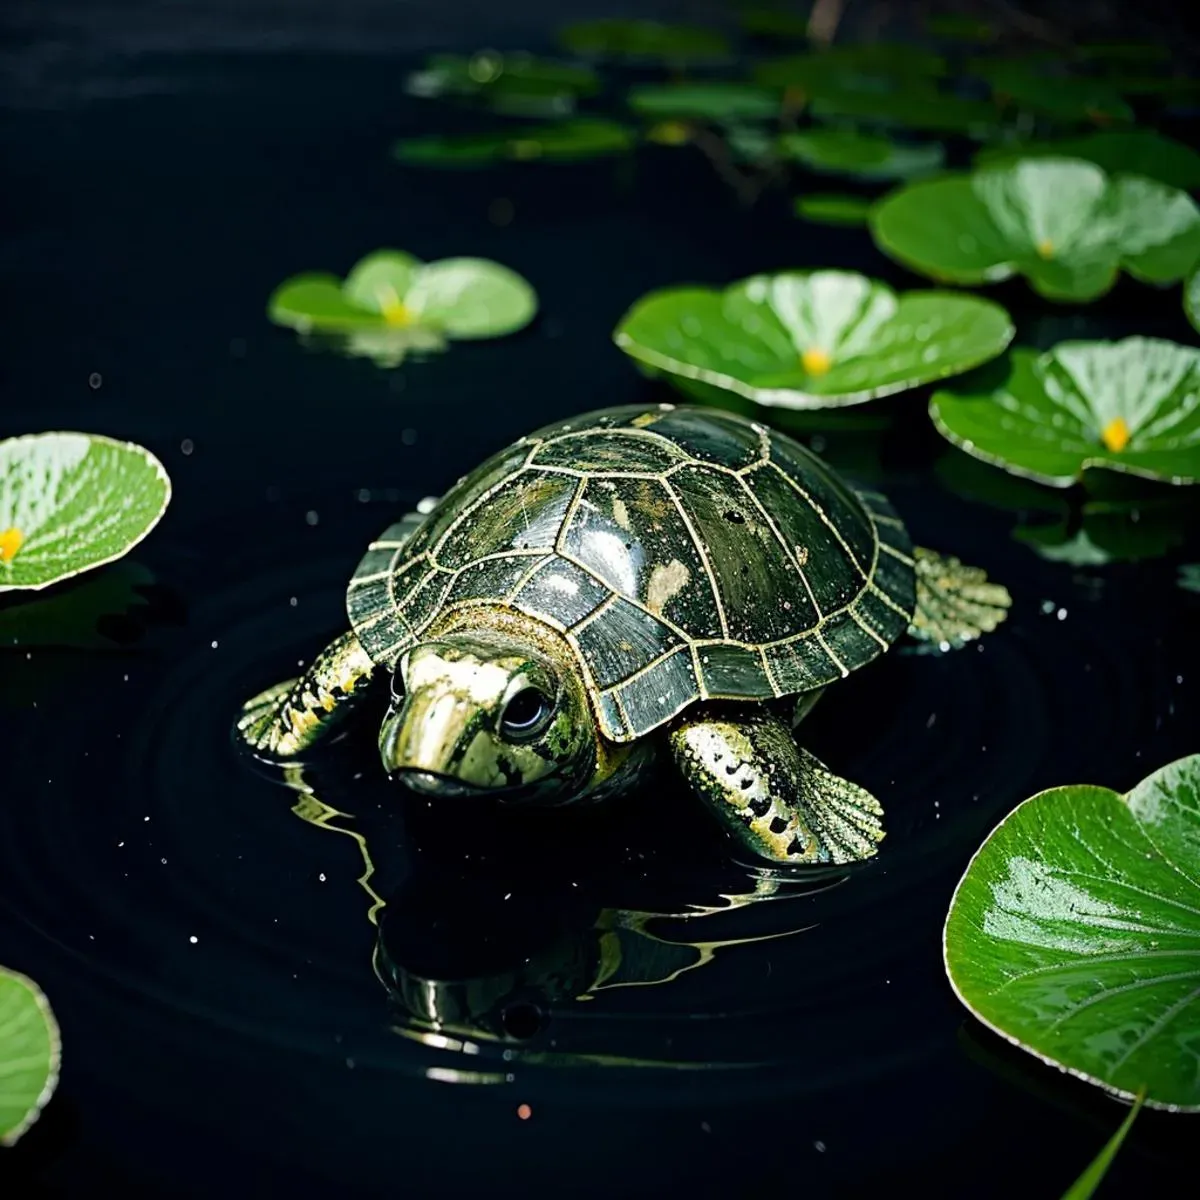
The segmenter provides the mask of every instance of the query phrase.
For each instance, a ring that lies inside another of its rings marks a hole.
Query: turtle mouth
[[[399,768],[390,773],[390,778],[397,780],[416,793],[424,795],[454,797],[491,795],[494,790],[474,785],[453,776],[431,771],[412,768]]]

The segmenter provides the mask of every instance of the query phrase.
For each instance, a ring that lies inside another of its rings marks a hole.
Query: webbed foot
[[[725,828],[743,847],[770,861],[789,864],[848,863],[872,857],[884,835],[881,822],[882,808],[872,794],[829,771],[818,759],[797,745],[788,726],[767,710],[753,707],[717,706],[692,710],[674,725],[668,737],[674,758],[686,781],[704,798]]]
[[[341,720],[364,691],[376,667],[353,634],[349,632],[336,639],[317,658],[303,676],[276,685],[258,694],[244,704],[235,725],[236,734],[253,754],[272,761],[293,759],[311,748]]]
[[[983,569],[964,565],[955,557],[941,555],[924,547],[915,547],[914,554],[917,581],[915,614],[908,631],[911,637],[936,645],[943,650],[956,649],[986,633],[992,631],[1007,617],[1012,601],[1006,587],[988,580]]]

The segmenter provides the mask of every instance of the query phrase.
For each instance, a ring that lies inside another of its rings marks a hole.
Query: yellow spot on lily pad
[[[25,541],[25,536],[19,529],[12,527],[0,533],[0,562],[6,565],[11,563]]]
[[[1118,453],[1125,449],[1130,440],[1130,431],[1126,422],[1123,417],[1116,417],[1105,426],[1101,434],[1102,440],[1105,446],[1110,452]]]
[[[819,376],[826,374],[833,364],[833,358],[825,351],[815,346],[804,351],[801,357],[801,363],[803,368],[808,375]]]
[[[1036,244],[1036,248],[1037,254],[1043,259],[1047,260],[1053,257],[1054,253],[1054,246],[1052,241],[1048,238],[1044,238]]]
[[[648,130],[646,136],[648,140],[657,144],[669,146],[677,146],[686,144],[691,139],[691,127],[683,121],[671,120],[657,123]]]

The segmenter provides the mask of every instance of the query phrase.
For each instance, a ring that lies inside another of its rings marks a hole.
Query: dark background
[[[163,458],[176,486],[171,511],[135,557],[158,581],[139,638],[123,653],[37,652],[0,659],[0,705],[9,740],[0,771],[0,959],[44,984],[63,1023],[61,1091],[24,1143],[0,1157],[2,1196],[148,1195],[645,1194],[676,1185],[697,1196],[871,1196],[891,1188],[933,1196],[1059,1196],[1120,1120],[1121,1108],[985,1035],[956,1003],[941,974],[939,932],[948,899],[970,853],[1003,813],[1038,788],[1083,780],[1125,789],[1155,767],[1197,749],[1200,661],[1194,600],[1174,587],[1174,560],[1085,571],[1042,561],[1009,537],[1012,517],[962,501],[933,481],[932,463],[945,449],[925,425],[922,397],[896,401],[889,432],[826,437],[828,452],[883,484],[920,540],[980,562],[1014,590],[1014,618],[985,648],[938,661],[893,656],[850,679],[813,717],[813,749],[887,798],[890,843],[880,860],[838,893],[804,902],[813,933],[732,951],[667,988],[634,989],[552,1014],[536,1050],[732,1062],[738,1069],[630,1070],[487,1059],[511,1082],[474,1088],[430,1081],[428,1067],[464,1064],[390,1034],[350,843],[295,821],[287,795],[234,760],[225,735],[239,700],[290,670],[340,627],[344,585],[366,541],[403,509],[528,429],[568,412],[661,397],[609,343],[609,331],[636,295],[674,281],[717,283],[780,266],[844,265],[912,286],[858,231],[798,226],[779,194],[745,215],[699,158],[641,155],[632,181],[606,163],[459,174],[400,170],[385,153],[395,137],[471,123],[404,95],[403,77],[428,49],[549,48],[557,25],[578,16],[635,14],[706,20],[720,5],[237,2],[9,4],[0,15],[0,145],[4,159],[0,435],[70,427],[135,439]],[[527,332],[393,371],[305,350],[262,314],[270,289],[301,268],[343,271],[364,252],[390,244],[432,259],[456,253],[496,257],[538,288],[542,316]],[[600,904],[622,903],[630,878],[665,888],[675,904],[713,895],[714,846],[700,829],[672,843],[655,793],[612,816],[577,864]],[[978,5],[1039,46],[1088,37],[1162,35],[1184,46],[1183,5]],[[369,736],[331,790],[369,833],[383,882],[416,894],[412,940],[446,949],[388,794],[347,774],[370,771]],[[1161,1195],[1193,1157],[1191,1119],[1146,1112],[1106,1186],[1106,1195]],[[1177,298],[1124,283],[1085,313],[1097,331],[1190,338]],[[574,862],[538,839],[488,860],[541,910],[566,909]],[[917,25],[920,6],[849,4],[846,29],[897,37]],[[996,292],[1031,338],[1072,326],[1015,284]],[[432,830],[430,872],[465,868]],[[463,924],[491,919],[463,885]],[[498,198],[512,203],[511,224],[492,220]]]

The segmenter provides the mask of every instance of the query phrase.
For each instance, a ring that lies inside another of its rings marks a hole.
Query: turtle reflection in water
[[[743,849],[777,863],[849,862],[871,856],[883,835],[878,800],[835,774],[797,744],[792,731],[827,685],[879,656],[906,632],[949,649],[994,628],[1006,615],[1010,596],[980,571],[912,546],[905,527],[883,495],[853,489],[800,443],[740,416],[707,408],[663,406],[604,409],[530,434],[488,460],[439,500],[393,524],[367,551],[347,590],[351,630],[333,641],[301,678],[280,684],[248,702],[237,724],[241,737],[262,759],[296,762],[354,709],[372,681],[391,686],[391,702],[378,737],[384,768],[417,792],[458,802],[488,793],[511,803],[570,804],[625,792],[665,755]]]
[[[599,889],[540,879],[537,869],[502,875],[418,874],[390,898],[380,914],[374,967],[397,1008],[398,1034],[452,1050],[447,1038],[524,1043],[536,1036],[552,1013],[611,989],[667,984],[711,962],[720,950],[794,936],[814,927],[812,908],[796,902],[844,883],[846,873],[797,877],[768,867],[729,875],[728,892],[718,897],[710,879],[703,890],[718,902],[710,904],[687,903],[677,912],[611,907],[612,893],[623,889],[611,878]],[[768,932],[746,933],[737,922],[738,913],[768,901],[782,913]]]

